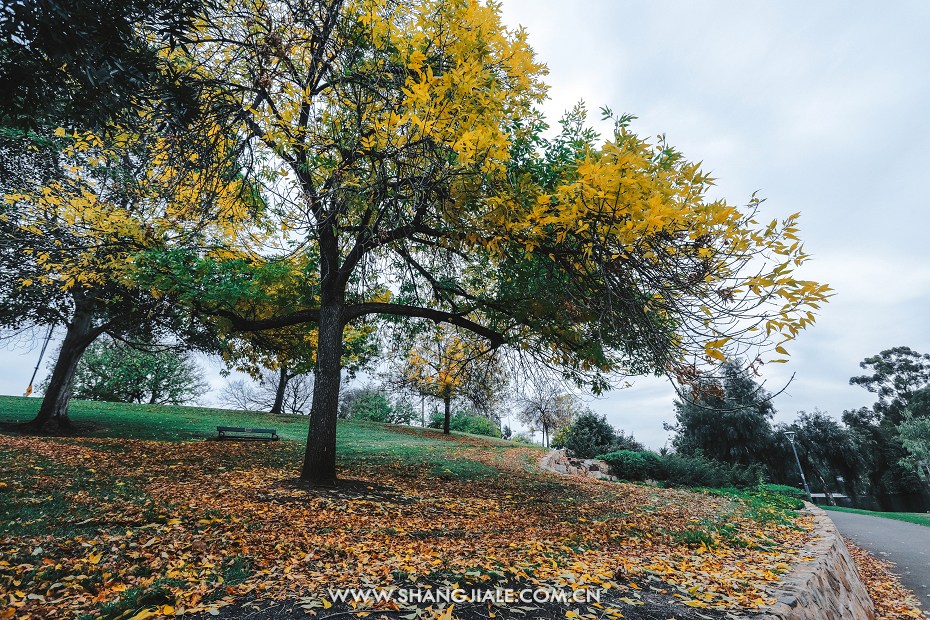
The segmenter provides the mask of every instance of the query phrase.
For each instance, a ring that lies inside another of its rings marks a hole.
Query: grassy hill
[[[77,437],[35,437],[0,433],[0,618],[57,616],[121,620],[179,613],[201,614],[210,607],[222,618],[238,618],[278,604],[326,615],[380,612],[412,618],[436,619],[443,610],[426,603],[393,610],[370,601],[352,606],[332,600],[327,588],[415,586],[595,588],[607,593],[605,604],[459,605],[452,617],[514,619],[565,617],[605,618],[638,617],[637,609],[650,610],[644,617],[725,618],[730,610],[756,607],[766,601],[763,588],[795,561],[808,535],[802,518],[784,506],[741,493],[712,493],[566,478],[536,468],[543,449],[496,439],[410,427],[341,420],[338,427],[339,485],[332,488],[306,487],[297,479],[308,425],[307,418],[190,407],[160,407],[76,401],[71,408],[74,422],[91,425],[91,432]],[[271,443],[209,442],[217,425],[276,428],[284,440]],[[1,397],[0,421],[27,420],[36,413],[38,399]]]

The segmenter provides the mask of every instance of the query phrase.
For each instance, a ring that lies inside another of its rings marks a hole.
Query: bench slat
[[[218,426],[217,429],[218,432],[230,432],[253,433],[257,433],[276,434],[276,429],[263,429],[255,428],[233,427],[224,427]]]
[[[234,427],[217,426],[218,435],[217,440],[244,441],[275,441],[280,440],[275,429],[262,429],[256,428]],[[227,435],[227,433],[237,433],[235,434]]]

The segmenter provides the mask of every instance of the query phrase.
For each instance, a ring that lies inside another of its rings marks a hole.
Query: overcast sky
[[[926,188],[930,163],[930,2],[818,2],[555,0],[504,0],[503,13],[509,27],[526,26],[531,44],[549,68],[550,101],[544,109],[553,122],[581,99],[597,119],[600,106],[639,117],[630,128],[643,137],[663,133],[689,160],[700,161],[718,180],[712,196],[745,205],[754,190],[764,197],[762,219],[783,218],[800,210],[800,235],[813,258],[799,275],[832,285],[837,295],[820,313],[816,324],[790,345],[791,362],[764,367],[766,388],[780,390],[794,372],[795,380],[775,401],[777,420],[791,421],[799,410],[818,408],[838,417],[843,410],[873,404],[872,394],[847,383],[863,358],[902,344],[922,352],[930,352],[927,310],[930,298],[930,248]],[[649,379],[590,404],[608,420],[656,449],[667,441],[661,422],[673,422],[673,389],[663,380]],[[0,393],[23,394],[38,352],[0,351]]]

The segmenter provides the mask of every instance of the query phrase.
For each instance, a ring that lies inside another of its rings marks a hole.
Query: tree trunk
[[[313,484],[322,485],[333,484],[336,479],[336,431],[341,372],[341,360],[343,333],[343,303],[341,294],[335,303],[321,304],[318,328],[318,340],[316,365],[306,453],[301,474],[302,479]]]
[[[443,432],[446,436],[450,434],[451,401],[451,396],[446,395],[444,399],[444,404],[445,410],[444,417]]]
[[[288,375],[287,368],[282,365],[280,369],[279,380],[274,403],[270,411],[273,414],[278,414],[282,413],[286,387],[288,382],[291,377]]]
[[[77,365],[86,348],[101,331],[92,327],[93,312],[88,303],[77,302],[72,320],[69,324],[54,369],[37,415],[26,427],[35,432],[56,432],[68,429],[72,426],[67,414]]]

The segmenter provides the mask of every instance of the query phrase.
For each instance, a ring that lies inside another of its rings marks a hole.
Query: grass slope
[[[828,511],[833,511],[851,513],[885,518],[908,522],[926,526],[930,526],[930,514],[916,513],[877,512],[851,508],[822,505],[818,507]]]
[[[726,618],[729,609],[762,605],[765,587],[794,561],[807,536],[794,512],[743,497],[566,478],[536,469],[542,448],[457,433],[450,437],[425,429],[341,420],[338,427],[339,486],[333,489],[305,488],[297,480],[308,419],[215,409],[75,402],[71,412],[74,422],[97,424],[88,436],[39,438],[8,433],[0,442],[0,618],[70,617],[127,620],[149,608],[165,615],[229,603],[219,618],[238,618],[242,600],[287,601],[308,611],[355,615],[346,606],[326,599],[327,588],[369,583],[393,586],[459,584],[468,588],[511,584],[608,588],[610,606],[574,608],[576,616],[607,618]],[[212,442],[217,424],[276,428],[285,440],[271,443]],[[499,620],[566,617],[568,605],[495,607]],[[0,421],[26,420],[36,413],[38,399],[1,397]],[[490,606],[462,606],[456,617],[471,620],[489,617]],[[412,610],[420,620],[436,619],[435,608]]]

